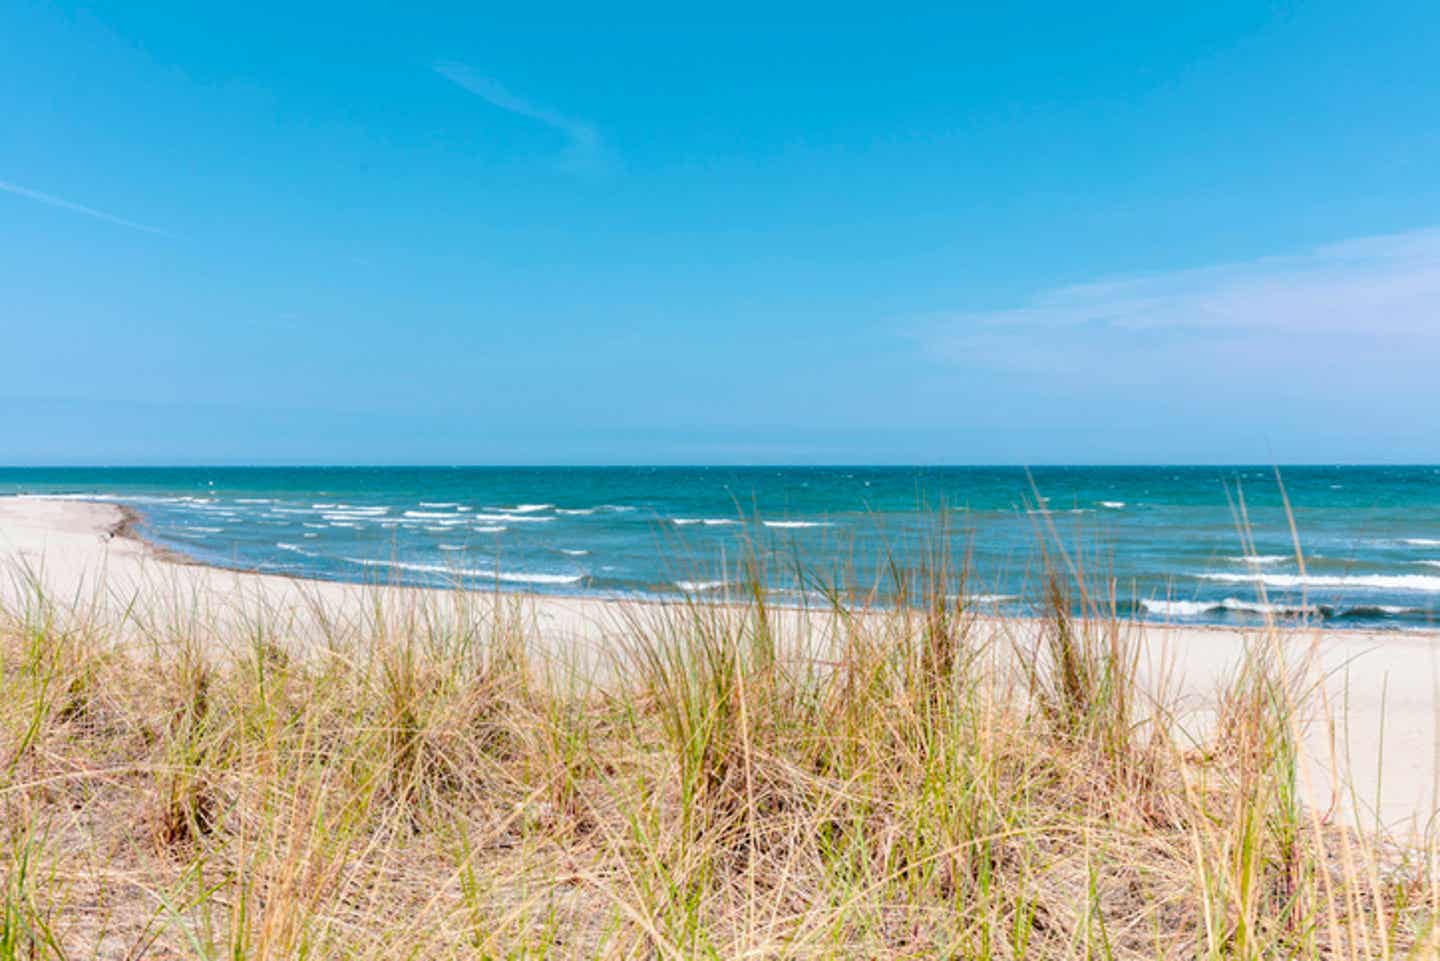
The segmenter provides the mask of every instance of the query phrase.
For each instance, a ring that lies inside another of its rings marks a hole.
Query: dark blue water
[[[965,594],[988,608],[1028,610],[1043,580],[1042,543],[1054,561],[1057,538],[1095,584],[1112,582],[1121,613],[1183,622],[1255,623],[1268,613],[1345,626],[1429,627],[1440,611],[1440,467],[1292,467],[1282,471],[1305,561],[1302,575],[1276,477],[1270,468],[1163,467],[980,468],[378,468],[0,469],[0,493],[57,494],[120,501],[142,514],[142,534],[161,545],[211,563],[332,579],[503,587],[548,592],[626,595],[721,594],[743,577],[738,567],[747,556],[760,559],[765,583],[781,599],[813,594],[824,584],[886,593],[938,551],[969,560]]]

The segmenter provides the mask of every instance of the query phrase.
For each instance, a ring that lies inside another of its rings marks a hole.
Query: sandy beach
[[[329,634],[375,616],[412,617],[417,606],[473,618],[520,617],[552,661],[588,674],[604,674],[633,617],[644,616],[644,603],[492,592],[456,592],[307,580],[204,566],[154,548],[133,534],[131,514],[117,504],[34,497],[0,497],[0,562],[8,573],[0,584],[0,600],[10,611],[23,611],[38,585],[58,607],[106,612],[117,643],[163,643],[167,624],[201,625],[213,636],[227,636],[264,615],[266,622],[305,644],[322,645]],[[1324,683],[1312,701],[1304,732],[1306,762],[1302,776],[1310,804],[1330,816],[1345,815],[1367,828],[1379,824],[1400,836],[1425,829],[1436,809],[1437,721],[1440,717],[1440,632],[1373,632],[1319,629],[1285,633],[1281,642],[1296,663],[1310,657]],[[1181,692],[1191,730],[1202,737],[1217,686],[1235,670],[1246,644],[1276,643],[1261,631],[1151,625],[1142,627],[1143,674],[1153,686],[1164,681]],[[824,622],[793,611],[783,631],[800,638],[810,650],[824,643]],[[1017,633],[1034,627],[1020,618],[982,620],[979,629]],[[1336,772],[1346,789],[1336,793]]]

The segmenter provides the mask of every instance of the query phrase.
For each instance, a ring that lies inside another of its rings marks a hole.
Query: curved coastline
[[[148,645],[174,643],[174,637],[201,629],[208,638],[245,638],[261,614],[298,644],[320,650],[337,623],[350,632],[385,623],[414,628],[416,607],[472,625],[519,624],[529,647],[571,670],[625,671],[622,651],[646,608],[657,610],[671,603],[660,599],[611,600],[507,590],[466,591],[301,578],[289,574],[232,570],[181,557],[145,539],[140,514],[116,502],[0,497],[0,564],[25,576],[0,578],[0,612],[21,612],[39,593],[62,605],[68,599],[86,611],[108,610],[113,630]],[[1256,642],[1277,643],[1298,658],[1312,658],[1326,680],[1330,705],[1344,716],[1332,719],[1349,740],[1347,757],[1361,759],[1349,773],[1362,797],[1375,797],[1380,788],[1372,759],[1387,758],[1382,813],[1387,824],[1434,814],[1430,793],[1437,774],[1437,719],[1440,715],[1440,633],[1317,629],[1275,633],[1218,626],[1137,624],[1133,624],[1147,683],[1176,686],[1202,716],[1218,687]],[[804,634],[810,658],[826,643],[824,619],[793,609],[781,612],[774,622],[779,636]],[[976,618],[975,628],[1006,645],[1034,636],[1039,620],[1003,616]],[[1315,789],[1323,794],[1329,781],[1324,767],[1332,752],[1330,723],[1315,723],[1305,730]],[[136,604],[151,604],[159,620],[133,617]],[[691,599],[685,602],[727,607],[723,598]]]

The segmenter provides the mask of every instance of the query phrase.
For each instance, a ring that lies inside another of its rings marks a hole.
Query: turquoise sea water
[[[143,535],[166,547],[212,563],[330,579],[503,587],[546,592],[616,595],[698,594],[720,596],[741,578],[736,565],[748,555],[763,559],[767,585],[780,600],[800,599],[820,582],[883,590],[941,545],[957,560],[970,557],[965,593],[985,607],[1024,611],[1039,593],[1041,540],[1057,536],[1095,579],[1112,580],[1122,613],[1187,623],[1254,623],[1265,610],[1345,626],[1431,627],[1440,615],[1440,467],[1293,467],[1282,470],[1306,561],[1301,574],[1274,471],[1258,467],[1014,468],[247,468],[0,469],[0,493],[61,495],[119,501],[141,513]],[[1238,520],[1242,496],[1250,532]]]

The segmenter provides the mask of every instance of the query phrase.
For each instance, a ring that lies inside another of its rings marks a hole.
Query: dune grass
[[[542,640],[522,599],[499,594],[376,593],[363,611],[307,610],[320,634],[293,633],[294,616],[254,602],[220,635],[189,614],[192,598],[159,588],[118,604],[51,598],[30,577],[0,617],[0,959],[23,958],[1206,958],[1403,958],[1436,956],[1440,894],[1429,848],[1397,847],[1328,822],[1301,803],[1296,731],[1313,681],[1272,630],[1259,632],[1201,730],[1185,724],[1162,676],[1142,681],[1136,629],[1078,590],[1075,571],[1051,577],[1048,609],[1035,621],[982,618],[966,606],[960,577],[939,557],[891,607],[841,601],[810,611],[773,608],[760,590],[726,602],[617,605],[614,648],[599,661],[567,656]]]

